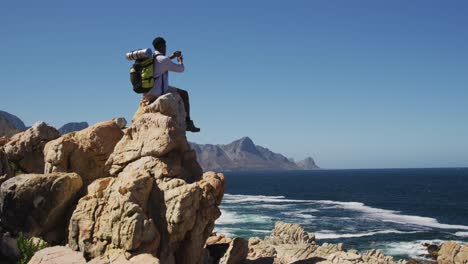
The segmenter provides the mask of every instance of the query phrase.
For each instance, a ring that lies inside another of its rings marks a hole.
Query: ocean
[[[221,206],[222,215],[216,222],[215,231],[245,238],[256,236],[262,238],[270,233],[276,221],[282,221],[300,224],[308,232],[314,233],[319,244],[326,242],[336,243],[343,242],[346,249],[356,249],[363,251],[375,248],[398,259],[411,257],[418,258],[427,252],[422,243],[432,243],[437,244],[447,240],[468,243],[468,168],[442,168],[440,169],[374,169],[340,170],[285,171],[225,172],[227,187]]]

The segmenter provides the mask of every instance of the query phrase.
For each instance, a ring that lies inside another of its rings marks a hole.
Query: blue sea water
[[[301,224],[306,231],[315,233],[318,243],[329,242],[335,243],[342,242],[349,249],[367,250],[373,248],[379,249],[397,258],[418,257],[426,252],[423,243],[439,243],[446,240],[468,243],[468,168],[445,168],[441,169],[381,169],[290,171],[225,172],[227,187],[221,206],[222,216],[217,220],[215,230],[233,236],[249,237],[258,236],[262,238],[271,231],[276,220]]]

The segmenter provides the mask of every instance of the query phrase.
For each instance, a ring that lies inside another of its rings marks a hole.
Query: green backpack
[[[133,86],[133,91],[140,94],[145,93],[152,89],[154,85],[155,80],[154,75],[154,61],[158,55],[162,54],[157,54],[145,59],[136,60],[130,69],[130,80]]]

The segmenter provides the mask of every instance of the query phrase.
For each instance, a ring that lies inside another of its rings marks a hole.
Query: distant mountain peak
[[[251,138],[247,137],[243,137],[225,145],[202,144],[190,143],[197,154],[198,161],[205,171],[212,170],[296,170],[318,168],[311,157],[301,162],[304,167],[300,166],[293,161],[278,153],[274,153],[268,149],[261,146],[255,145]]]

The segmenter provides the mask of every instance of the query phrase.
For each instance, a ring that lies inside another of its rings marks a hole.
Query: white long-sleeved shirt
[[[175,63],[168,57],[164,55],[157,55],[162,53],[158,52],[160,51],[155,51],[155,55],[156,57],[154,63],[154,76],[155,80],[154,87],[149,91],[142,96],[157,97],[165,93],[168,89],[169,71],[176,72],[184,72],[184,65]],[[162,81],[164,78],[164,87],[162,87]]]

